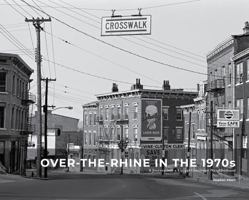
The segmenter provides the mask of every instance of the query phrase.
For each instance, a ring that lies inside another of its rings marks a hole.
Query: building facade
[[[211,109],[211,104],[213,104],[214,110],[214,123],[211,127],[210,120],[210,116],[208,117],[207,126],[208,132],[210,138],[210,131],[212,126],[214,133],[214,141],[213,145],[214,149],[217,149],[216,153],[214,153],[214,158],[221,158],[219,159],[227,158],[231,160],[234,159],[235,149],[235,143],[234,130],[231,128],[217,128],[216,122],[217,120],[217,108],[225,108],[232,109],[236,108],[235,99],[235,94],[236,82],[237,80],[235,76],[235,67],[234,63],[232,59],[237,52],[245,49],[249,47],[249,34],[248,36],[247,31],[248,22],[243,30],[244,30],[244,34],[240,35],[234,35],[227,39],[227,40],[220,44],[207,55],[208,73],[208,89],[207,108],[207,112],[210,113]]]
[[[186,105],[180,107],[183,109],[184,117],[185,128],[184,129],[184,142],[185,148],[188,148],[188,144],[190,144],[191,152],[191,157],[197,159],[197,166],[200,167],[202,166],[202,160],[200,159],[206,159],[207,157],[207,137],[206,124],[207,116],[206,109],[207,87],[207,82],[206,81],[199,83],[197,86],[198,95],[194,100],[194,104]],[[189,141],[190,138],[190,143]]]
[[[240,127],[235,129],[235,147],[236,151],[235,155],[236,163],[238,163],[237,167],[237,171],[244,175],[249,176],[249,167],[248,169],[249,163],[248,141],[249,127],[249,48],[237,51],[233,59],[235,68],[234,74],[235,78],[235,105],[240,111]]]
[[[2,167],[9,173],[25,174],[25,169],[27,149],[27,144],[28,134],[32,133],[32,128],[30,124],[29,111],[29,105],[35,102],[35,96],[29,93],[29,87],[30,77],[33,71],[19,56],[14,54],[10,54],[0,53],[0,162]]]
[[[104,94],[97,95],[98,103],[95,105],[94,110],[88,112],[84,112],[84,119],[90,121],[90,113],[96,112],[98,116],[97,131],[98,139],[97,143],[98,153],[98,158],[103,158],[106,160],[113,158],[121,159],[121,152],[119,146],[121,140],[126,141],[127,146],[124,153],[124,157],[128,159],[133,159],[148,158],[152,161],[151,166],[155,159],[162,158],[162,149],[168,145],[166,144],[183,144],[183,139],[184,123],[182,110],[180,106],[183,105],[193,103],[193,99],[197,96],[197,92],[187,92],[180,89],[171,89],[168,81],[164,81],[162,90],[144,89],[138,78],[135,84],[131,86],[131,90],[127,91],[119,92],[116,84],[113,85],[112,92]],[[166,158],[180,157],[182,156],[182,152],[166,150]],[[128,173],[137,173],[144,172],[147,170],[140,168],[130,168],[124,169]],[[110,169],[112,174],[121,169]],[[91,123],[84,120],[84,124]],[[85,127],[88,127],[84,125],[84,132],[86,133]]]
[[[84,153],[83,157],[87,159],[94,159],[99,157],[98,154],[99,154],[98,141],[102,139],[98,133],[98,117],[99,105],[97,101],[89,103],[88,103],[82,106],[83,108],[83,148],[84,146],[83,155]]]
[[[73,146],[77,146],[82,147],[82,137],[83,133],[78,128],[79,119],[74,118],[66,116],[55,114],[50,110],[47,117],[48,121],[47,127],[48,127],[47,135],[48,141],[48,156],[51,158],[63,158],[67,157],[70,149],[68,148],[73,148]],[[32,163],[36,164],[35,160],[37,155],[37,131],[38,125],[37,112],[34,113],[36,114],[32,117],[31,121],[35,129],[34,134],[29,136],[28,159],[30,164]],[[42,146],[44,149],[44,116],[42,116],[42,123],[43,121],[42,128],[43,132],[42,141]],[[80,149],[78,149],[78,153],[80,153]]]

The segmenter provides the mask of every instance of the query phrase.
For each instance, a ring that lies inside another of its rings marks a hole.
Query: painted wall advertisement
[[[161,110],[162,104],[161,100],[155,99],[143,99],[142,102],[142,111],[141,136],[141,140],[148,141],[160,141],[162,138],[162,125]]]

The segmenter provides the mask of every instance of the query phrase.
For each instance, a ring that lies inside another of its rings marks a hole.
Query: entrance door
[[[5,149],[4,151],[5,147],[5,142],[4,141],[0,141],[0,162],[4,167],[5,163],[5,158],[4,153],[5,155]]]

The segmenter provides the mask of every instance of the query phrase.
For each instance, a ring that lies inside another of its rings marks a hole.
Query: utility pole
[[[84,144],[85,140],[84,133],[85,120],[84,107],[82,107],[83,109],[83,126],[82,130],[83,128],[82,139],[81,151],[80,158],[83,159],[84,157]],[[80,162],[80,172],[83,172],[83,162]]]
[[[43,106],[44,116],[44,152],[43,156],[45,156],[42,158],[47,159],[48,153],[47,144],[48,140],[47,135],[47,131],[48,127],[47,124],[48,106],[49,108],[48,103],[48,85],[49,81],[56,81],[56,79],[52,79],[46,78],[47,79],[43,79],[41,80],[45,81],[46,86],[45,95],[45,105]],[[44,170],[44,178],[47,178],[47,167],[45,167]]]
[[[190,144],[191,130],[191,117],[192,113],[190,110],[189,115],[189,122],[188,137],[188,144],[187,155],[188,163],[186,176],[189,176],[190,166],[190,149],[191,151]]]
[[[211,101],[210,104],[210,121],[211,125],[210,130],[210,159],[213,160],[213,101]],[[210,168],[209,179],[212,180],[213,180],[213,170],[212,172],[213,168],[213,164]]]
[[[37,173],[38,177],[42,178],[41,161],[41,156],[42,138],[42,115],[41,106],[42,102],[41,95],[41,61],[42,61],[41,57],[41,53],[40,34],[42,28],[40,25],[44,22],[50,22],[51,20],[51,18],[46,19],[42,18],[37,18],[27,19],[26,17],[25,22],[32,22],[36,30],[37,38],[37,44],[35,60],[37,64],[37,109],[38,113],[37,118],[38,125],[37,134]]]

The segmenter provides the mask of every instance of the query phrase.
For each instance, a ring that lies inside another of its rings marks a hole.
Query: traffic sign
[[[138,15],[134,16],[122,16],[106,17],[102,17],[101,22],[101,36],[106,36],[125,35],[150,35],[151,33],[151,16],[149,15]]]

